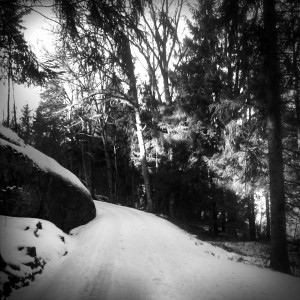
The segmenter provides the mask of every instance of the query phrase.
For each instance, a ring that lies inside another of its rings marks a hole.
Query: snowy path
[[[76,242],[73,250],[58,262],[48,264],[44,272],[28,287],[15,291],[10,299],[77,300],[81,299],[118,300],[154,300],[167,299],[197,300],[220,299],[237,300],[255,299],[259,300],[268,299],[299,299],[300,291],[300,279],[256,267],[230,261],[226,252],[209,244],[200,242],[165,220],[152,215],[132,209],[100,202],[95,202],[98,211],[97,216],[92,222],[73,231]]]

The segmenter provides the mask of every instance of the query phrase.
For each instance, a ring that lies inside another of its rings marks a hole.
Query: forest
[[[56,160],[79,177],[95,199],[137,208],[166,217],[188,230],[195,232],[203,239],[245,240],[271,242],[271,268],[290,274],[288,246],[300,246],[300,95],[300,3],[296,0],[109,0],[66,0],[42,1],[1,0],[1,53],[0,80],[6,84],[7,91],[7,113],[1,124],[12,129],[27,143]],[[24,38],[22,23],[23,17],[43,5],[51,7],[53,12],[53,34],[55,38],[54,52],[45,50],[43,61],[39,60]],[[27,103],[18,119],[10,87],[14,84],[43,86],[38,108],[34,112]]]

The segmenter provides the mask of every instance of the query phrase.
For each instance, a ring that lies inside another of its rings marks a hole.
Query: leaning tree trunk
[[[130,88],[134,109],[135,118],[136,124],[136,131],[138,140],[140,155],[139,154],[142,170],[142,174],[145,186],[147,201],[146,207],[147,211],[153,211],[153,204],[152,200],[151,191],[150,181],[146,156],[145,146],[143,134],[143,130],[141,122],[140,109],[140,105],[138,96],[136,79],[134,70],[134,66],[129,42],[127,37],[123,35],[122,44],[122,51],[123,59],[127,69],[127,75],[130,82]]]
[[[139,146],[140,152],[140,159],[142,170],[142,174],[144,181],[146,191],[147,201],[146,209],[149,211],[153,211],[153,206],[152,202],[151,191],[150,181],[147,162],[146,158],[146,154],[144,141],[142,133],[142,128],[139,109],[137,109],[139,108],[135,109],[136,127]]]
[[[275,0],[263,0],[264,13],[265,55],[264,73],[265,81],[265,94],[267,106],[267,125],[268,147],[269,174],[270,180],[271,217],[271,252],[270,267],[275,270],[287,273],[290,273],[288,254],[287,250],[286,233],[285,196],[284,186],[283,165],[282,145],[281,116],[280,103],[281,101],[279,85],[279,72],[277,48],[277,42],[275,18]]]

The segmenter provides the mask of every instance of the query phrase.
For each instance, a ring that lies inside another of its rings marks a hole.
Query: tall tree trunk
[[[154,68],[155,64],[155,58],[153,54],[153,56],[152,63],[151,60],[150,53],[149,55],[146,59],[148,63],[148,72],[151,95],[153,98],[154,99],[158,100],[159,103],[162,103],[161,95],[157,84],[156,73]]]
[[[297,136],[297,141],[298,151],[300,151],[300,104],[299,87],[299,77],[298,70],[296,69],[295,72],[294,92],[294,98],[296,109],[296,118]],[[296,66],[294,67],[297,68],[298,67]]]
[[[240,94],[240,84],[239,86],[240,82],[239,83],[240,75],[240,61],[238,61],[236,65],[235,75],[234,90],[234,96],[239,96]]]
[[[221,204],[222,202],[221,211],[221,227],[222,233],[225,233],[227,230],[227,225],[226,208],[226,193],[224,187],[222,191]]]
[[[223,206],[221,213],[221,232],[224,233],[226,232],[226,212]]]
[[[136,207],[135,198],[135,183],[134,170],[134,166],[132,162],[131,171],[131,179],[132,195],[132,207]]]
[[[299,88],[300,90],[299,81],[298,66],[296,65],[293,67],[296,68],[295,73],[294,93],[294,98],[296,110],[296,127],[297,133],[296,131],[297,137],[297,149],[298,151],[296,155],[297,161],[295,168],[296,168],[297,180],[300,180],[300,103]]]
[[[140,105],[138,96],[136,79],[135,74],[133,60],[130,45],[128,39],[125,35],[122,40],[123,45],[123,58],[126,63],[127,73],[128,78],[130,82],[130,86],[131,94],[134,105],[134,110],[136,125],[136,131],[138,140],[140,155],[139,154],[142,171],[142,174],[145,186],[146,193],[147,199],[146,210],[152,212],[153,210],[153,205],[151,191],[150,181],[146,156],[145,146],[141,121],[140,110]]]
[[[226,226],[227,234],[230,239],[237,239],[238,235],[237,234],[237,221],[236,202],[237,204],[236,196],[232,193],[227,190],[223,189],[223,200],[225,205],[224,206],[226,209],[227,221]]]
[[[265,94],[268,111],[267,116],[268,155],[270,184],[271,214],[271,252],[270,267],[275,270],[287,273],[290,273],[286,236],[285,194],[284,187],[283,164],[282,146],[281,115],[280,104],[281,100],[280,93],[279,70],[277,48],[277,41],[275,17],[275,0],[263,0],[264,22],[265,62],[264,66],[265,88]]]
[[[294,99],[296,110],[296,118],[297,138],[297,144],[299,152],[300,150],[300,101],[299,90],[300,88],[299,83],[300,85],[299,78],[298,63],[298,59],[300,52],[300,45],[296,43],[295,44],[293,50],[293,58],[294,86]]]
[[[217,211],[216,202],[214,201],[212,201],[211,208],[211,213],[210,211],[211,217],[210,216],[211,220],[211,231],[213,234],[213,235],[217,236],[218,234],[218,228],[217,217],[218,213]]]
[[[129,206],[130,206],[130,203],[128,189],[129,184],[128,173],[128,166],[126,157],[124,155],[123,160],[124,166],[125,178],[125,182],[126,190],[125,188],[126,196],[126,205]]]
[[[149,175],[147,162],[146,158],[146,154],[144,141],[142,133],[142,127],[140,117],[140,113],[138,108],[136,108],[135,111],[136,127],[139,146],[140,154],[140,159],[142,170],[142,174],[145,186],[146,193],[147,199],[147,203],[146,207],[147,211],[153,211],[153,206],[151,192],[150,180]]]
[[[232,239],[237,239],[238,235],[237,234],[237,226],[236,222],[237,218],[236,213],[234,210],[235,209],[229,209],[227,212],[227,233],[229,238]]]
[[[14,127],[14,131],[17,133],[18,133],[18,129],[17,118],[16,108],[15,99],[14,100],[13,106],[14,120],[13,118],[14,122],[13,123]],[[13,89],[13,99],[14,97],[14,87]]]
[[[267,192],[265,196],[266,202],[266,236],[267,240],[270,240],[271,235],[270,222],[270,214],[269,195]]]
[[[119,201],[118,196],[118,188],[119,182],[118,184],[119,179],[118,181],[119,176],[118,172],[117,157],[116,145],[115,142],[113,146],[114,150],[114,159],[115,175],[115,183],[114,194],[114,198],[117,204],[118,202],[119,204],[118,199]]]
[[[114,199],[113,188],[113,181],[111,161],[108,151],[107,147],[107,143],[103,132],[102,131],[101,136],[102,140],[104,149],[105,159],[107,170],[107,176],[109,192],[109,200],[111,203],[115,203]]]
[[[88,178],[86,164],[85,157],[84,142],[85,141],[82,141],[81,148],[82,164],[84,176],[85,183],[88,189]]]
[[[7,106],[7,115],[6,126],[9,127],[10,125],[10,103],[11,93],[10,95],[11,90],[12,72],[11,52],[11,40],[9,37],[8,45],[9,43],[8,61],[8,89]]]
[[[95,199],[95,185],[94,174],[94,170],[93,166],[94,162],[92,151],[92,145],[93,141],[92,140],[92,136],[89,136],[88,139],[88,147],[89,155],[88,159],[89,167],[89,188],[92,198]]]
[[[153,198],[154,204],[154,208],[157,210],[155,211],[160,211],[158,200],[158,167],[158,146],[156,142],[155,151],[155,166],[154,183],[154,200]]]
[[[233,75],[232,58],[232,54],[233,40],[233,36],[234,32],[231,27],[230,31],[228,28],[229,33],[228,34],[228,44],[227,63],[227,70],[228,68],[227,75],[227,85],[229,94],[229,98],[232,99],[233,93]]]
[[[163,79],[164,92],[165,96],[165,101],[167,106],[171,105],[171,98],[169,86],[169,75],[167,63],[165,63],[163,67],[163,70],[161,71]]]
[[[11,81],[10,74],[10,68],[9,66],[8,77],[8,90],[7,105],[7,115],[6,126],[9,127],[10,125],[10,92],[11,88],[10,85]]]
[[[249,237],[250,241],[254,241],[256,238],[255,218],[255,213],[254,200],[254,196],[252,193],[250,196],[249,194],[247,201],[248,199],[248,211],[249,229]]]

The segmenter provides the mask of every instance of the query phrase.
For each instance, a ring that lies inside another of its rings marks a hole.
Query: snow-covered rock
[[[32,218],[20,218],[0,216],[0,238],[1,242],[0,249],[1,266],[0,273],[0,298],[3,299],[10,295],[11,291],[28,285],[34,279],[36,275],[42,273],[46,263],[56,260],[67,255],[72,245],[72,238],[63,232],[52,223],[40,219]]]
[[[76,176],[53,159],[42,153],[36,149],[28,145],[11,130],[0,125],[0,202],[1,214],[17,217],[33,217],[48,220],[66,232],[76,227],[87,223],[95,217],[95,206],[90,194],[86,188]]]

